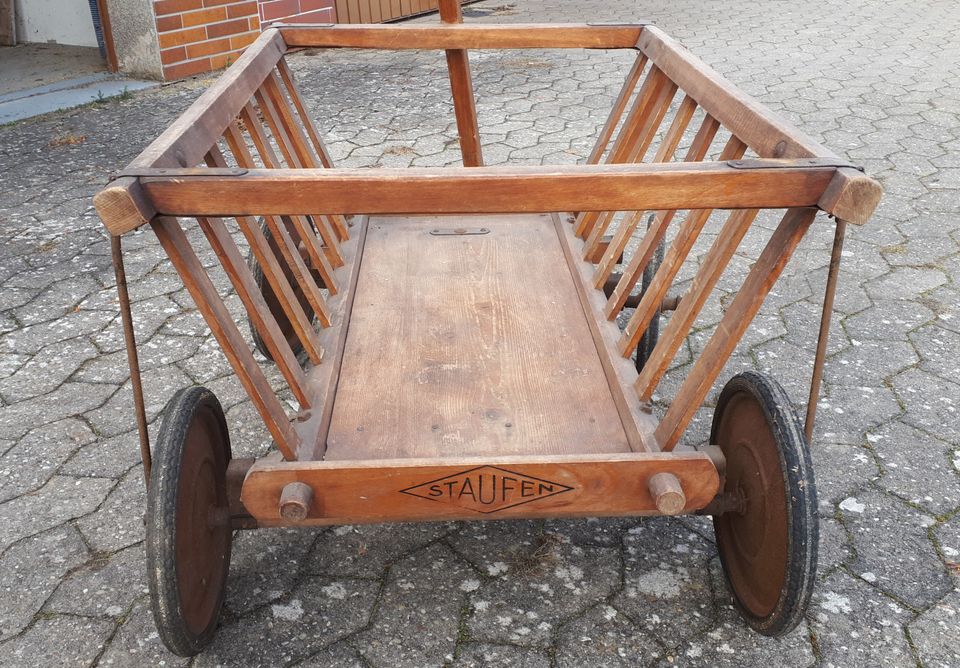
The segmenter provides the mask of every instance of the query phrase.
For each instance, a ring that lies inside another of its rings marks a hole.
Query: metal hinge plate
[[[124,177],[143,178],[152,177],[174,177],[178,178],[224,176],[242,176],[247,174],[249,170],[242,168],[178,168],[133,168],[122,170],[109,176],[107,180],[112,181]]]
[[[729,160],[725,163],[732,168],[745,170],[754,169],[781,169],[826,168],[830,167],[839,168],[851,168],[863,172],[865,171],[864,167],[839,158],[821,157],[812,157],[808,158],[788,159],[749,159]]]
[[[483,235],[487,234],[491,231],[486,227],[476,228],[464,228],[436,228],[430,231],[430,235],[435,236],[455,236],[478,235]]]

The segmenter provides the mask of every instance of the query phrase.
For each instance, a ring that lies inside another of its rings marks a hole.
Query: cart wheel
[[[635,364],[638,374],[642,369],[646,362],[650,358],[659,338],[661,312],[658,308],[638,343]],[[646,292],[664,259],[665,241],[661,240],[643,273],[641,284],[641,295]],[[647,226],[648,230],[655,214],[650,215]]]
[[[195,655],[208,645],[213,638],[224,597],[230,558],[232,538],[225,474],[232,454],[223,410],[212,391],[200,386],[178,391],[167,405],[157,444],[148,497],[146,521],[146,560],[152,611],[159,635],[169,650],[183,657]]]
[[[261,266],[251,250],[248,256],[248,264],[257,286],[261,292],[268,307],[295,356],[300,356],[303,351],[301,342],[268,281],[265,277]],[[313,309],[285,261],[269,228],[261,218],[260,223],[261,230],[266,238],[271,249],[283,269],[286,279],[291,285],[294,295],[300,303],[308,319],[313,323],[314,315]],[[272,355],[254,324],[248,317],[248,323],[255,348],[267,359],[273,361]],[[291,224],[286,224],[295,242],[300,238]],[[319,286],[323,288],[323,283],[318,274],[314,273],[314,278]]]
[[[719,555],[740,612],[751,627],[763,635],[779,637],[793,630],[805,614],[810,599],[817,566],[818,534],[816,489],[808,446],[802,427],[783,388],[772,378],[756,372],[744,372],[731,379],[722,390],[714,416],[710,442],[719,445],[727,459],[723,493],[739,499],[739,509],[713,517]]]

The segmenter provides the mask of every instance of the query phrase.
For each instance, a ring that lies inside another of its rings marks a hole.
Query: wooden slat
[[[313,327],[283,270],[274,252],[262,231],[259,222],[253,217],[240,216],[236,220],[261,268],[264,275],[306,353],[313,364],[319,365],[323,357],[323,350],[317,341]],[[238,126],[236,122],[229,126],[225,136],[225,140],[237,163],[242,166],[253,164],[253,158]],[[211,151],[214,166],[222,167],[227,164],[219,151]]]
[[[616,287],[608,300],[605,310],[608,319],[614,319],[623,308],[629,296],[640,279],[655,250],[663,239],[677,209],[657,211],[649,228],[636,251],[626,266]],[[703,160],[719,128],[719,122],[706,114],[683,161],[685,162],[699,162]]]
[[[464,49],[449,49],[445,52],[463,162],[464,167],[483,166],[483,160],[468,52]],[[439,7],[440,16],[443,23],[449,25],[462,24],[462,16],[460,0],[440,0]]]
[[[676,237],[670,245],[661,264],[625,328],[618,345],[621,354],[628,358],[635,350],[640,338],[646,330],[671,286],[675,277],[685,261],[704,226],[713,212],[709,209],[690,210],[678,232]],[[735,137],[730,137],[721,154],[721,160],[733,160],[742,156],[746,148],[745,144]]]
[[[645,211],[636,211],[631,213],[622,220],[616,232],[603,249],[602,256],[595,272],[593,284],[598,288],[602,288],[625,251],[626,247]],[[696,108],[696,103],[689,96],[685,96],[682,101],[661,144],[653,160],[655,163],[671,161]],[[605,240],[600,236],[595,242],[598,249]]]
[[[738,169],[721,162],[613,165],[524,166],[457,168],[249,170],[245,175],[215,174],[178,178],[174,175],[141,177],[142,186],[157,210],[164,214],[217,216],[254,215],[267,211],[277,215],[297,215],[319,210],[336,213],[476,213],[659,209],[711,208],[785,208],[814,205],[836,172],[832,167],[785,167]]]
[[[664,88],[669,83],[665,76],[655,67],[651,67],[640,88],[629,113],[616,137],[607,157],[606,163],[625,163],[634,145],[638,142],[642,126],[647,118],[653,113],[653,103]],[[574,226],[577,237],[585,238],[590,234],[599,220],[610,215],[614,209],[603,211],[586,211],[580,214]]]
[[[313,391],[313,404],[320,407],[295,426],[301,438],[301,448],[298,453],[298,460],[315,460],[323,458],[326,447],[326,441],[337,392],[350,320],[357,291],[357,283],[366,240],[368,221],[367,217],[362,217],[354,224],[351,236],[343,245],[345,265],[337,270],[345,288],[327,301],[330,312],[331,326],[319,332],[320,342],[329,353],[324,363],[311,369],[308,374],[308,381]]]
[[[322,167],[333,168],[334,164],[317,130],[295,83],[294,78],[285,58],[281,58],[277,64],[277,69],[304,127],[320,160]]]
[[[680,387],[656,432],[658,440],[664,450],[671,450],[678,442],[752,320],[817,214],[815,208],[803,208],[788,210],[749,273],[744,283],[728,308],[717,328]]]
[[[642,162],[654,139],[673,98],[677,90],[676,85],[666,80],[657,95],[656,99],[651,102],[649,113],[645,114],[629,152],[623,162]],[[615,216],[615,212],[610,211],[590,230],[584,253],[585,258],[594,263],[598,262],[603,254],[598,249],[598,244]]]
[[[333,273],[333,267],[314,233],[309,221],[301,215],[293,215],[291,219],[309,255],[311,262],[322,278],[328,290],[335,294],[337,288]],[[289,137],[278,118],[278,113],[272,102],[262,91],[258,90],[256,96],[260,111],[271,130],[288,166],[299,169],[303,167]],[[263,135],[263,130],[256,113],[251,110],[243,113],[244,122],[248,127],[257,147],[268,145],[268,141]],[[270,168],[265,155],[260,153],[266,167]],[[276,156],[271,156],[271,161]]]
[[[296,120],[287,98],[282,92],[279,81],[275,73],[271,73],[265,80],[263,85],[257,94],[261,104],[261,109],[280,145],[288,147],[289,153],[284,153],[290,167],[305,168],[321,168],[319,160],[313,153],[301,126]],[[338,247],[338,237],[332,230],[333,223],[325,215],[311,215],[325,244],[324,252],[331,267],[343,266],[343,260]],[[319,247],[311,231],[309,243],[305,238],[308,247],[319,254]]]
[[[292,459],[296,450],[297,440],[284,411],[262,371],[256,362],[234,321],[189,243],[177,220],[165,217],[156,217],[150,224],[167,254],[238,377],[245,390],[260,414],[284,458]]]
[[[706,454],[697,452],[678,453],[638,453],[587,455],[373,460],[365,462],[349,461],[321,461],[285,463],[268,459],[258,460],[250,469],[244,481],[241,496],[244,507],[263,526],[288,524],[279,515],[279,497],[284,486],[292,482],[303,482],[313,487],[315,498],[304,525],[315,525],[409,521],[525,517],[630,516],[658,514],[646,481],[659,472],[674,473],[681,482],[686,499],[685,513],[700,509],[712,500],[719,489],[719,479],[715,466]],[[499,475],[497,499],[490,497],[492,474]],[[483,502],[475,496],[480,490],[479,474],[484,474]],[[469,491],[462,495],[464,477],[472,477]]]
[[[256,284],[255,279],[221,218],[197,218],[197,220],[246,309],[251,320],[271,354],[272,358],[281,372],[302,409],[309,409],[311,405],[306,386],[306,378],[294,354]]]
[[[618,411],[632,449],[636,452],[646,451],[651,453],[659,449],[651,433],[657,424],[651,413],[641,406],[634,393],[624,390],[634,383],[637,375],[634,365],[616,354],[616,342],[620,332],[617,325],[602,318],[603,294],[591,288],[589,284],[590,269],[592,265],[581,260],[579,251],[582,244],[574,235],[572,227],[555,216],[554,221],[568,267],[576,285],[583,310],[608,381]]]
[[[279,28],[287,47],[333,47],[354,48],[444,50],[449,49],[523,49],[574,48],[603,49],[634,48],[644,26],[637,25],[595,26],[584,24],[425,25],[417,24],[400,25],[337,25],[329,27],[287,26]]]
[[[657,385],[689,333],[699,313],[759,211],[755,209],[735,211],[731,213],[695,276],[690,289],[686,292],[677,309],[673,312],[650,357],[645,363],[634,386],[641,401],[650,401]]]
[[[627,76],[602,129],[595,143],[587,160],[587,164],[599,164],[612,136],[618,125],[625,109],[640,79],[647,61],[645,54],[639,53],[636,58]]]

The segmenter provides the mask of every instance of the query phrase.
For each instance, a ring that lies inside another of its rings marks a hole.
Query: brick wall
[[[155,0],[154,4],[159,40],[161,59],[165,80],[173,80],[225,67],[237,59],[244,48],[257,38],[260,27],[260,14],[257,0]]]

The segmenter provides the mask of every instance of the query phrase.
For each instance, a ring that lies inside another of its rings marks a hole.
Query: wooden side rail
[[[643,27],[643,23],[632,25],[545,24],[452,24],[432,25],[410,24],[383,24],[375,25],[349,24],[314,26],[280,25],[279,30],[287,47],[384,49],[389,50],[536,49],[570,48],[603,49],[635,48]]]
[[[836,167],[774,162],[766,168],[737,169],[724,162],[697,163],[457,168],[356,169],[251,169],[241,173],[219,170],[181,170],[140,177],[140,186],[157,211],[165,215],[257,215],[266,211],[274,215],[300,215],[321,209],[329,213],[478,213],[584,211],[649,209],[778,208],[815,205],[836,174]]]

